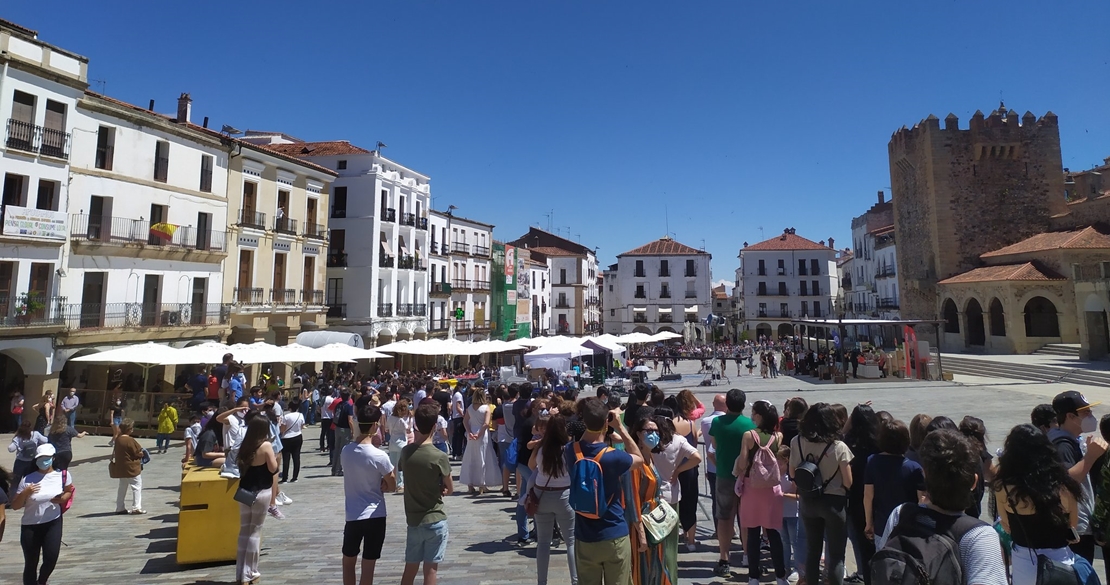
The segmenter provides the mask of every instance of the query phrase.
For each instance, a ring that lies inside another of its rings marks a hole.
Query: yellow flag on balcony
[[[151,225],[149,231],[152,236],[155,236],[165,240],[172,240],[172,238],[179,226],[174,224],[169,224],[164,222],[160,222]]]

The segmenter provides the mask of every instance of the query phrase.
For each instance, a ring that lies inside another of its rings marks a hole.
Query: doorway
[[[98,196],[91,196],[87,232],[86,236],[89,240],[100,241],[108,241],[110,238],[111,214],[111,202],[110,198]]]
[[[1089,360],[1105,360],[1110,354],[1110,328],[1108,328],[1107,315],[1106,311],[1086,311],[1085,316],[1087,329],[1089,350]]]
[[[103,326],[103,319],[104,315],[103,306],[104,293],[107,273],[101,272],[85,272],[83,278],[80,319],[80,328],[99,328]]]
[[[151,204],[150,209],[150,219],[148,227],[148,232],[147,241],[149,245],[165,245],[171,242],[156,234],[152,227],[157,224],[165,222],[168,215],[168,210],[167,206],[155,204]]]
[[[965,317],[967,322],[966,340],[967,346],[984,346],[986,337],[983,310],[981,306],[977,300],[973,298],[968,303],[965,313]]]
[[[239,272],[238,276],[237,301],[241,303],[250,303],[252,300],[251,294],[253,281],[253,253],[248,250],[240,250],[239,259]]]
[[[189,322],[194,325],[201,325],[206,323],[206,300],[207,278],[194,278],[192,282],[192,290]]]
[[[154,326],[162,324],[160,318],[160,285],[161,275],[147,274],[144,278],[142,306],[142,326]]]
[[[272,287],[273,300],[279,304],[289,304],[289,300],[287,297],[285,286],[285,274],[286,254],[279,253],[274,256],[274,273]]]
[[[314,295],[315,258],[311,256],[304,257],[302,288],[302,301],[306,304],[321,304],[322,299],[316,299]]]

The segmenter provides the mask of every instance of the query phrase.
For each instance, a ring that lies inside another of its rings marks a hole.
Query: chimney
[[[153,99],[152,98],[149,102],[148,110],[151,111],[153,111],[154,110],[155,100]]]
[[[823,247],[825,247],[825,240],[822,240],[818,243]]]
[[[183,124],[191,122],[190,121],[192,99],[188,93],[183,93],[179,96],[178,101],[177,116],[176,121]]]
[[[828,247],[834,249],[835,249],[834,240],[831,236],[828,240]]]
[[[885,201],[885,194],[883,190],[879,190],[877,195],[879,204],[883,204]]]

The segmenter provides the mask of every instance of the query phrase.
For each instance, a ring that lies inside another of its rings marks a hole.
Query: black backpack
[[[797,466],[794,472],[794,480],[798,496],[802,499],[811,499],[823,495],[825,489],[839,473],[839,463],[832,477],[828,481],[824,481],[819,466],[820,462],[834,443],[828,443],[818,457],[814,458],[812,454],[806,455],[804,461]],[[801,454],[800,437],[797,436],[795,449]]]
[[[871,562],[872,585],[964,585],[963,568],[960,562],[959,542],[971,529],[988,524],[978,519],[965,515],[953,516],[912,504],[906,504],[900,508],[898,524],[893,528],[883,548],[876,552]]]

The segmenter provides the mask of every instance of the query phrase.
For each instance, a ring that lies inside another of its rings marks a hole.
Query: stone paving
[[[149,512],[144,516],[114,516],[115,480],[108,479],[107,462],[110,451],[105,437],[74,439],[76,461],[71,473],[78,488],[76,504],[67,515],[60,562],[51,580],[54,585],[104,583],[149,584],[213,584],[234,582],[234,563],[179,567],[175,559],[181,444],[176,442],[168,455],[156,456],[144,471],[143,507]],[[780,406],[789,396],[800,395],[810,402],[839,402],[851,407],[866,400],[906,421],[919,411],[958,418],[970,413],[983,418],[990,432],[990,449],[998,448],[1012,425],[1027,421],[1030,410],[1063,389],[1078,389],[1065,384],[1021,383],[994,379],[957,377],[956,382],[859,381],[843,385],[816,382],[811,378],[742,376],[713,387],[698,387],[697,361],[681,363],[682,381],[659,384],[669,393],[690,387],[707,406],[714,394],[735,386],[747,390],[750,401],[764,398]],[[288,518],[280,521],[268,517],[263,528],[262,583],[341,583],[340,551],[343,516],[342,480],[330,477],[325,458],[316,453],[305,453],[300,482],[282,486],[295,503],[281,508]],[[535,582],[535,548],[518,549],[514,545],[513,502],[498,495],[471,497],[456,483],[456,493],[447,498],[450,532],[447,560],[440,567],[440,582],[449,585],[515,585]],[[701,543],[697,552],[680,554],[680,582],[698,585],[746,581],[746,570],[739,570],[740,554],[733,554],[733,579],[725,581],[711,574],[717,555],[709,521],[709,499],[703,495],[698,531]],[[399,583],[402,571],[405,530],[402,496],[390,495],[387,543],[376,572],[377,583]],[[9,512],[7,536],[0,545],[0,583],[16,583],[21,569],[18,526],[21,512]],[[563,548],[551,557],[550,584],[569,583]],[[1110,400],[1110,389],[1082,388],[1092,400]],[[305,429],[311,439],[319,435],[318,426]],[[8,469],[12,460],[10,454],[0,461]],[[144,447],[153,448],[153,440],[143,440]],[[1096,406],[1099,416],[1110,409]],[[1,435],[6,446],[12,435]],[[306,449],[317,444],[309,439]]]

